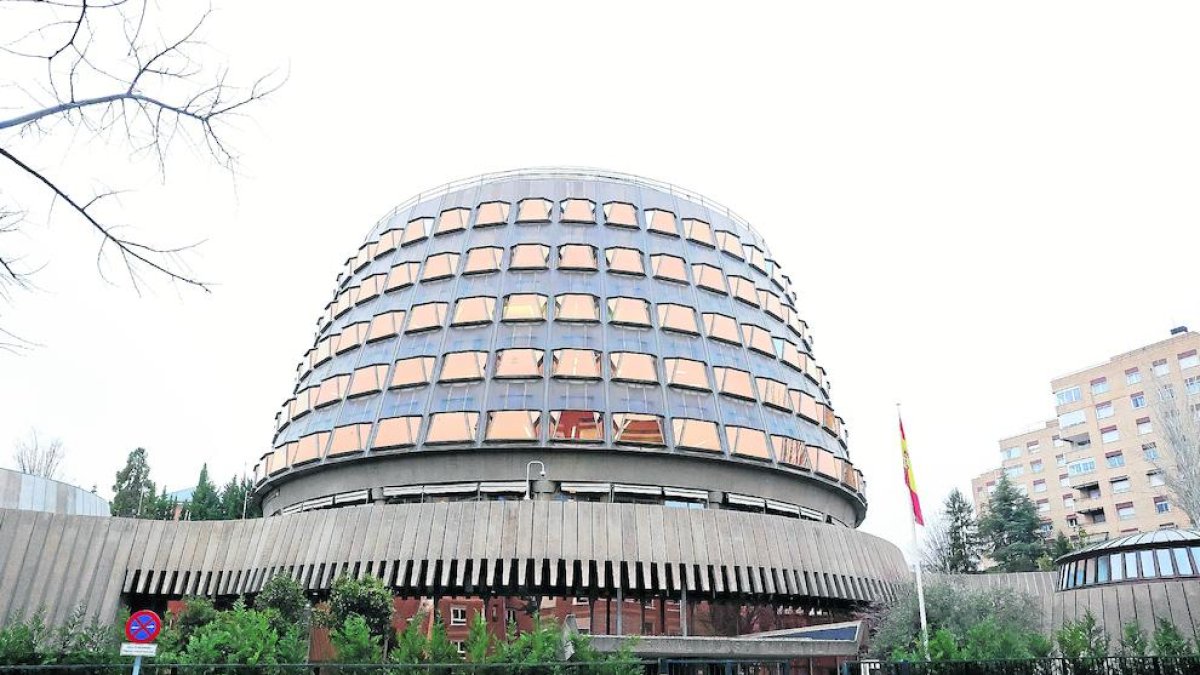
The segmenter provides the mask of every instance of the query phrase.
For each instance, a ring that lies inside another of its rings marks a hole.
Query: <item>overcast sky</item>
[[[695,3],[298,3],[218,1],[206,38],[245,79],[276,66],[290,71],[286,87],[252,112],[235,137],[245,163],[237,180],[198,157],[178,156],[160,182],[149,159],[111,146],[0,138],[0,143],[85,188],[98,184],[135,190],[122,198],[122,215],[145,238],[162,244],[208,239],[189,260],[196,276],[216,283],[210,295],[155,282],[142,294],[100,280],[92,232],[61,210],[47,220],[44,195],[6,167],[0,168],[0,191],[31,211],[21,246],[45,267],[34,279],[39,288],[0,308],[0,325],[40,344],[24,356],[0,356],[0,464],[10,465],[8,444],[33,428],[62,439],[69,451],[65,479],[110,494],[114,474],[134,446],[148,448],[154,478],[172,490],[192,485],[204,461],[219,480],[247,469],[270,444],[274,412],[286,398],[341,265],[390,206],[439,183],[484,172],[529,166],[579,165],[631,172],[686,186],[730,206],[761,230],[798,291],[800,312],[814,330],[816,358],[831,374],[834,404],[851,429],[851,457],[869,481],[867,530],[905,545],[909,526],[899,460],[895,403],[902,402],[914,466],[927,512],[979,472],[999,464],[997,441],[1054,416],[1048,380],[1166,336],[1173,325],[1200,325],[1197,267],[1200,166],[1200,6],[1195,3],[722,3],[708,8]]]

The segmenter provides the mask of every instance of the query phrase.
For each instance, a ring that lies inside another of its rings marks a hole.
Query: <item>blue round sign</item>
[[[161,630],[161,619],[155,612],[148,610],[139,610],[131,615],[126,624],[125,633],[128,640],[135,643],[145,643],[154,642]]]

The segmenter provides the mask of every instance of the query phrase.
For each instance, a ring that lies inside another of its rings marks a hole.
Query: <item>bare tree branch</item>
[[[1164,378],[1156,376],[1154,409],[1158,434],[1166,446],[1153,462],[1156,468],[1161,471],[1167,487],[1174,496],[1173,506],[1183,511],[1193,523],[1200,523],[1200,404],[1189,405],[1187,394],[1176,391],[1173,385]]]
[[[52,439],[44,443],[40,438],[36,429],[31,429],[29,439],[16,441],[13,457],[19,471],[29,474],[53,479],[57,478],[63,461],[65,457],[65,450],[60,439]]]

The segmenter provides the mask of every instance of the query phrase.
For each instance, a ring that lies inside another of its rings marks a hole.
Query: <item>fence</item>
[[[139,675],[636,675],[644,672],[647,664],[640,661],[620,662],[614,661],[601,663],[503,664],[371,664],[357,665],[324,663],[269,665],[175,665],[143,663]],[[131,658],[121,663],[105,664],[15,666],[0,665],[0,675],[130,675],[132,667]]]
[[[905,662],[873,662],[847,663],[843,665],[842,675],[1200,675],[1200,657],[1184,657],[1118,657],[1069,659],[1065,658],[1051,658],[1020,660]]]

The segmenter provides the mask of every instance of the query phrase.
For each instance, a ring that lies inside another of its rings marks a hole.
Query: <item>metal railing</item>
[[[531,664],[511,663],[478,664],[466,663],[440,664],[342,664],[332,663],[229,665],[174,665],[149,662],[141,666],[140,675],[634,675],[645,672],[652,662],[636,661],[610,661],[594,663],[572,663],[568,662]],[[125,662],[109,664],[31,665],[10,666],[0,665],[0,675],[128,675],[131,671],[131,664],[127,658]]]
[[[1200,673],[1200,656],[1182,656],[1178,657],[1115,657],[1093,658],[1051,658],[1012,660],[907,662],[875,662],[845,663],[842,668],[842,675],[1195,675]]]

